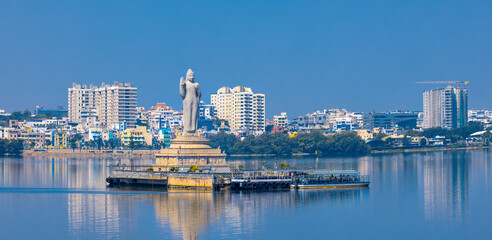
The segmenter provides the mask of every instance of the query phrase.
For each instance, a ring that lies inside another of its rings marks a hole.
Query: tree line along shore
[[[468,148],[475,148],[488,145],[492,138],[491,129],[485,129],[482,125],[470,122],[467,126],[455,129],[432,128],[421,131],[410,131],[405,134],[402,144],[398,147],[392,144],[394,139],[388,137],[383,134],[379,134],[374,138],[386,146],[376,148],[362,139],[353,131],[326,134],[320,130],[299,133],[294,137],[288,134],[280,132],[272,133],[264,133],[256,136],[252,135],[246,137],[241,140],[236,135],[222,131],[209,137],[211,147],[216,148],[220,147],[228,156],[261,155],[364,155],[371,153],[392,152],[410,152]],[[126,157],[150,157],[161,148],[149,149],[140,149],[122,150],[110,145],[105,148],[80,149],[76,148],[68,149],[26,150],[21,140],[14,140],[0,139],[0,155],[41,155],[69,155],[92,156],[99,155],[111,157],[117,156]],[[405,140],[415,136],[430,138],[437,136],[443,136],[448,140],[444,146],[430,146],[424,142],[419,145],[411,145]],[[485,130],[481,144],[467,144],[465,141],[472,133]]]

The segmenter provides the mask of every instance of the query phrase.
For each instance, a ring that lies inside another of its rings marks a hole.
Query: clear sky
[[[252,87],[254,92],[266,93],[267,117],[285,111],[292,117],[325,108],[346,108],[353,111],[422,110],[422,91],[442,85],[417,85],[414,81],[442,81],[469,80],[469,108],[492,109],[491,83],[492,69],[492,1],[345,1],[122,1],[5,1],[0,1],[0,108],[9,111],[31,109],[36,105],[51,107],[67,104],[67,90],[73,82],[98,85],[103,82],[132,82],[139,89],[138,104],[147,108],[160,101],[181,109],[181,100],[178,93],[179,78],[190,68],[194,69],[196,80],[201,84],[205,102],[220,87],[242,85]]]

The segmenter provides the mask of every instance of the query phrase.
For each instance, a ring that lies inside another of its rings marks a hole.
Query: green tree
[[[46,114],[38,114],[34,116],[34,119],[44,119],[48,118]]]
[[[255,153],[254,146],[254,142],[255,136],[251,135],[250,135],[241,140],[236,141],[236,142],[230,151],[231,153],[244,154],[251,154]]]
[[[105,142],[105,146],[110,147],[108,148],[114,149],[116,148],[118,143],[116,139],[112,138],[109,139]]]
[[[295,142],[297,147],[297,151],[305,153],[309,153],[313,154],[318,151],[321,151],[325,142],[328,138],[322,133],[324,132],[317,130],[319,131],[313,131],[309,133],[299,133],[295,138]]]
[[[173,172],[178,172],[179,171],[179,167],[178,166],[174,166],[169,169],[169,170]]]
[[[18,155],[22,154],[22,150],[24,149],[23,145],[23,141],[21,140],[9,140],[6,146],[6,153],[10,154],[11,155]]]
[[[25,109],[22,115],[22,120],[25,120],[30,119],[32,114],[31,113],[28,109]]]
[[[51,146],[51,144],[52,144],[50,139],[46,139],[45,142],[45,146]]]
[[[290,164],[286,163],[283,163],[283,161],[280,165],[281,168],[290,167]]]
[[[235,149],[240,150],[246,151],[257,154],[292,154],[292,142],[289,138],[287,134],[279,133],[264,133],[256,137],[252,136],[245,139],[236,145],[235,144]]]
[[[0,139],[0,155],[2,155],[6,153],[7,151],[7,146],[8,140],[4,139]]]
[[[223,150],[224,150],[226,154],[231,154],[234,146],[240,140],[233,134],[229,134],[222,131],[214,135],[209,136],[210,144],[211,148],[216,148],[220,147],[222,151]]]
[[[12,112],[10,116],[9,116],[7,120],[21,120],[23,119],[23,115],[22,112],[16,111],[14,112]]]
[[[80,142],[83,138],[84,137],[80,134],[78,133],[74,135],[70,138],[69,144],[70,142],[70,149],[71,147],[73,151],[77,148],[78,144],[77,143],[81,144],[80,143]]]
[[[134,141],[134,137],[132,133],[130,136],[130,140],[128,146],[128,147],[130,150],[134,150],[136,146],[136,142]]]
[[[373,138],[377,140],[382,140],[384,138],[388,136],[388,135],[382,132],[378,132],[380,133],[377,133],[375,137]]]
[[[348,154],[364,154],[369,152],[369,148],[365,142],[358,136],[356,132],[348,131],[343,132],[328,136],[328,139],[326,140],[322,150],[323,153]]]
[[[448,136],[449,135],[453,136],[452,140],[464,140],[472,134],[476,132],[483,131],[484,129],[483,123],[479,122],[468,122],[466,126],[454,129],[449,130]]]
[[[433,128],[428,128],[423,130],[422,135],[426,137],[427,138],[433,138],[437,136],[449,136],[449,131],[440,127],[435,127]]]
[[[101,150],[101,149],[104,145],[103,141],[101,136],[95,136],[94,139],[94,143],[95,147],[99,150]]]
[[[406,135],[413,137],[416,137],[423,136],[421,131],[411,130],[407,132]]]
[[[190,167],[189,172],[194,172],[199,171],[197,172],[202,172],[203,170],[194,165]]]

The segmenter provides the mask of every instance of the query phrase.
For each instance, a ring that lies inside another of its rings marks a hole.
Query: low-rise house
[[[8,127],[4,128],[0,128],[0,138],[5,139],[9,139],[9,132],[13,131],[17,130],[16,129]]]
[[[436,136],[436,137],[429,139],[428,138],[428,143],[429,145],[438,146],[442,146],[446,145],[448,141],[445,136]]]
[[[152,134],[151,134],[147,131],[147,127],[143,126],[137,126],[137,128],[133,129],[127,129],[121,133],[121,144],[129,147],[132,141],[135,145],[148,145],[148,146],[152,145]]]
[[[45,146],[45,135],[46,137],[45,133],[41,132],[35,132],[29,131],[31,132],[25,131],[21,131],[18,138],[19,139],[24,141],[24,146],[29,147],[41,148]]]
[[[65,149],[69,147],[68,146],[67,132],[63,131],[52,131],[51,134],[51,146],[55,148],[61,149]]]
[[[363,140],[367,140],[366,141],[374,138],[374,133],[373,133],[366,129],[357,129],[359,130],[355,130],[355,131],[359,137]]]
[[[102,129],[98,128],[90,128],[89,130],[88,137],[88,141],[95,141],[97,139],[103,139],[103,133]]]
[[[422,136],[413,136],[415,137],[411,137],[411,144],[413,145],[417,145],[424,146],[428,144],[428,141],[426,137]]]

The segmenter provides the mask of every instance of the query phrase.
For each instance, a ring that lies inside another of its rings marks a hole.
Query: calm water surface
[[[0,158],[0,239],[105,239],[109,238],[134,239],[220,239],[224,238],[265,239],[492,239],[492,152],[488,150],[464,151],[382,155],[353,158],[319,158],[263,159],[241,159],[229,160],[235,164],[242,164],[249,169],[256,169],[264,163],[271,165],[287,162],[299,168],[338,169],[354,169],[371,176],[371,187],[362,189],[249,192],[158,191],[151,189],[118,189],[106,187],[105,179],[108,173],[107,164],[121,162],[129,164],[130,160],[114,159],[37,158]]]

